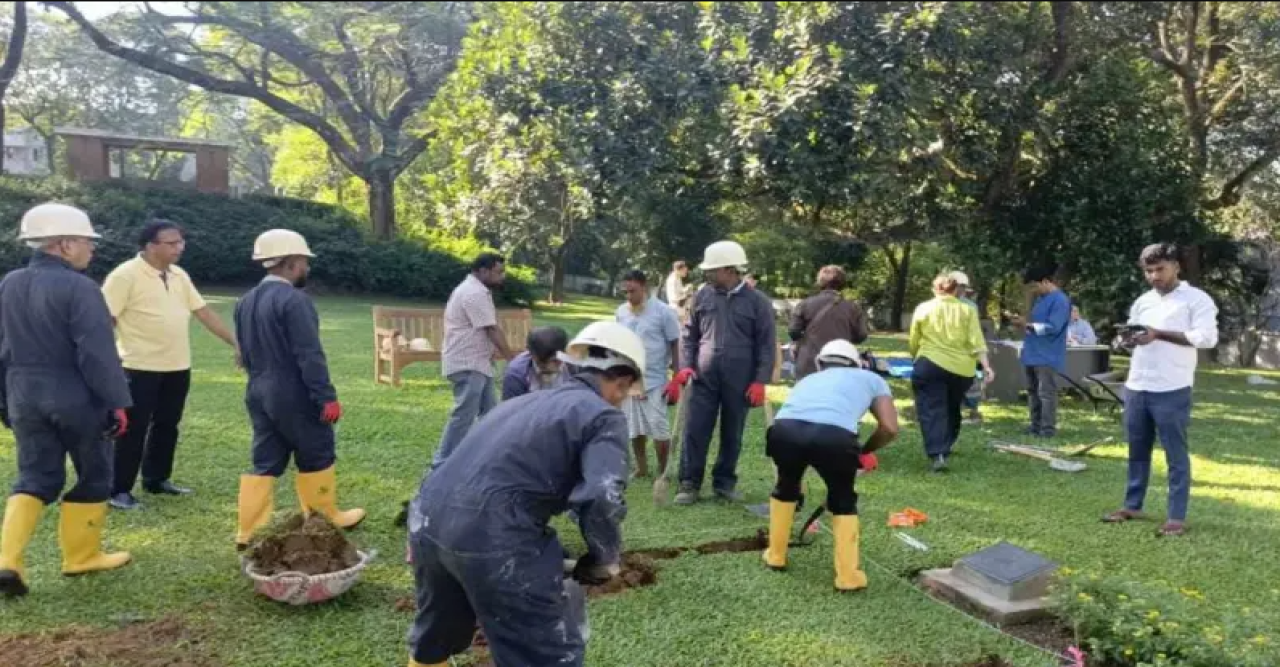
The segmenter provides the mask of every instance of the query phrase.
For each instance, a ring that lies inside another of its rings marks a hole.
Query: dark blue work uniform
[[[325,471],[336,462],[333,426],[320,421],[323,405],[336,399],[336,391],[331,382],[319,334],[319,318],[311,299],[288,281],[272,276],[265,279],[237,303],[234,315],[236,334],[248,380],[245,402],[253,427],[253,474],[278,477],[285,473],[291,455],[300,473]]]
[[[408,514],[418,610],[409,638],[411,655],[419,663],[436,664],[468,649],[478,619],[498,667],[582,666],[585,639],[575,619],[584,612],[570,605],[564,584],[562,547],[548,523],[551,517],[573,508],[591,555],[601,564],[619,563],[621,551],[621,523],[625,515],[627,421],[622,412],[601,398],[596,378],[579,374],[559,388],[534,392],[500,404],[471,429],[455,452],[425,480]]]
[[[77,473],[77,484],[62,498],[74,503],[98,503],[107,501],[112,487],[112,449],[106,435],[109,411],[132,406],[127,380],[116,349],[111,318],[99,286],[60,258],[36,251],[27,267],[10,272],[0,282],[0,369],[7,413],[17,442],[18,476],[12,493],[34,496],[47,505],[56,501],[66,482],[65,461],[69,457]]]
[[[736,468],[741,449],[743,431],[750,406],[745,394],[752,383],[768,384],[772,379],[777,344],[773,310],[769,299],[743,283],[737,290],[726,291],[707,284],[695,294],[682,341],[681,368],[694,368],[697,376],[692,380],[680,465],[680,487],[700,488],[704,478],[711,438],[718,416],[720,420],[720,447],[713,473],[713,489],[720,491],[733,491],[737,481]]]

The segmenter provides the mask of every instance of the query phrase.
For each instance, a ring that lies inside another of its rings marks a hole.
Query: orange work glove
[[[321,416],[321,422],[328,424],[333,424],[338,422],[342,415],[342,405],[336,400],[324,404]]]
[[[765,385],[757,382],[750,385],[746,393],[749,402],[752,407],[760,407],[764,405],[765,399]]]

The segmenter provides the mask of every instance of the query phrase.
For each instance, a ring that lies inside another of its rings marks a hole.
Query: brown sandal
[[[1101,521],[1105,523],[1121,523],[1137,519],[1144,519],[1145,515],[1139,511],[1125,509],[1121,509],[1110,513],[1102,517]]]
[[[1184,523],[1171,521],[1163,524],[1156,534],[1157,537],[1180,537],[1186,534],[1187,529]]]

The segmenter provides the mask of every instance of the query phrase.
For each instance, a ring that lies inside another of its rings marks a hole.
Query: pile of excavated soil
[[[341,571],[359,564],[359,556],[355,547],[346,538],[341,530],[320,513],[316,512],[305,517],[301,514],[293,514],[283,521],[269,526],[256,536],[248,551],[248,558],[257,573],[268,576],[286,572],[298,572],[308,575],[318,575]]]
[[[158,621],[134,624],[118,629],[106,629],[72,626],[47,632],[0,637],[0,663],[7,667],[101,667],[105,665],[127,665],[131,667],[217,667],[222,664],[211,656],[198,635],[190,630],[179,620],[167,618]]]

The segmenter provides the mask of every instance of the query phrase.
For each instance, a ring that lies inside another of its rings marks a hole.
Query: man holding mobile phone
[[[1156,436],[1165,450],[1169,479],[1168,518],[1157,534],[1161,536],[1181,536],[1185,531],[1185,520],[1190,493],[1191,475],[1187,438],[1192,403],[1191,396],[1199,349],[1212,349],[1218,343],[1217,308],[1210,296],[1179,278],[1178,248],[1169,242],[1149,245],[1142,251],[1139,262],[1152,289],[1137,299],[1131,308],[1128,326],[1120,329],[1124,344],[1134,350],[1126,386],[1125,423],[1129,445],[1128,480],[1124,507],[1103,517],[1104,522],[1117,523],[1141,517],[1151,468],[1151,457]]]

